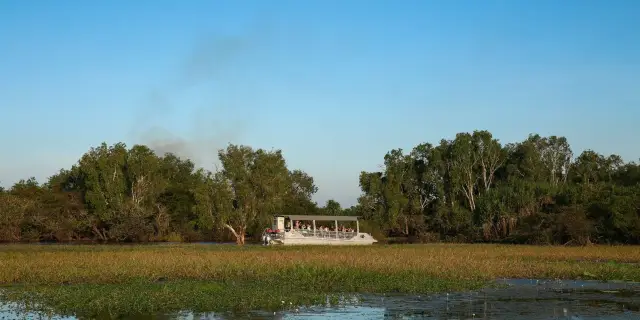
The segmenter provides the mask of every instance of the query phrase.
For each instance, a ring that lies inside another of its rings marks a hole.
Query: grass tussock
[[[0,284],[4,286],[4,299],[14,301],[36,300],[54,308],[57,312],[81,314],[94,318],[101,314],[141,312],[149,313],[183,309],[198,310],[226,310],[282,307],[281,302],[309,303],[321,299],[328,293],[355,292],[390,293],[420,293],[479,288],[495,278],[542,278],[618,280],[640,281],[640,248],[623,246],[563,247],[511,246],[499,245],[399,245],[360,247],[248,247],[184,244],[178,245],[131,246],[41,246],[15,245],[0,247]]]

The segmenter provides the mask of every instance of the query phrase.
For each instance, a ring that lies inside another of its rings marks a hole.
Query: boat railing
[[[298,233],[305,237],[314,237],[326,239],[350,239],[356,236],[358,232],[344,231],[327,231],[323,230],[303,229],[293,229]]]

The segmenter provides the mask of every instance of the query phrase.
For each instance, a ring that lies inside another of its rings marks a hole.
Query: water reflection
[[[546,281],[536,280],[508,279],[498,281],[500,288],[489,288],[478,291],[430,295],[354,295],[345,297],[336,305],[331,305],[328,300],[322,305],[298,309],[288,308],[276,313],[255,311],[247,315],[236,315],[208,313],[204,314],[196,314],[185,312],[167,315],[129,315],[127,319],[244,319],[248,318],[255,319],[440,319],[444,320],[461,319],[512,319],[535,320],[539,319],[612,320],[640,319],[640,283],[580,281]],[[76,319],[71,317],[57,317],[50,315],[41,315],[25,312],[21,306],[14,304],[6,304],[0,307],[0,319]]]

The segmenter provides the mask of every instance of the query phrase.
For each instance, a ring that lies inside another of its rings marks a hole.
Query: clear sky
[[[42,181],[62,167],[70,167],[89,148],[104,142],[146,143],[193,157],[199,164],[212,170],[216,151],[230,142],[283,150],[290,167],[303,169],[317,179],[319,203],[333,197],[344,205],[354,204],[359,193],[358,176],[361,170],[376,170],[390,148],[410,149],[422,141],[437,143],[441,138],[452,138],[457,132],[487,129],[503,142],[521,141],[531,132],[566,136],[576,154],[589,147],[604,154],[617,153],[628,161],[640,158],[640,1],[468,0],[415,1],[327,0],[278,1],[70,0],[2,0],[0,4],[0,184],[9,186],[19,179],[34,176]]]

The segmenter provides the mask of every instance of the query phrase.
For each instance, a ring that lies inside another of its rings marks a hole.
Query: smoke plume
[[[217,161],[217,150],[225,148],[228,143],[237,143],[243,137],[250,122],[250,112],[241,112],[242,109],[252,107],[246,105],[250,101],[245,97],[251,97],[251,86],[248,82],[238,78],[239,71],[249,60],[260,56],[259,51],[267,37],[265,25],[256,25],[245,34],[237,35],[211,35],[203,37],[195,43],[191,52],[177,68],[178,72],[174,80],[162,87],[149,92],[142,107],[138,110],[131,133],[135,142],[147,145],[160,155],[170,152],[182,157],[191,159],[198,165],[210,170]],[[190,101],[195,105],[176,104],[173,100]],[[173,128],[176,124],[189,128],[186,132]],[[235,92],[240,92],[239,96],[229,96]]]

